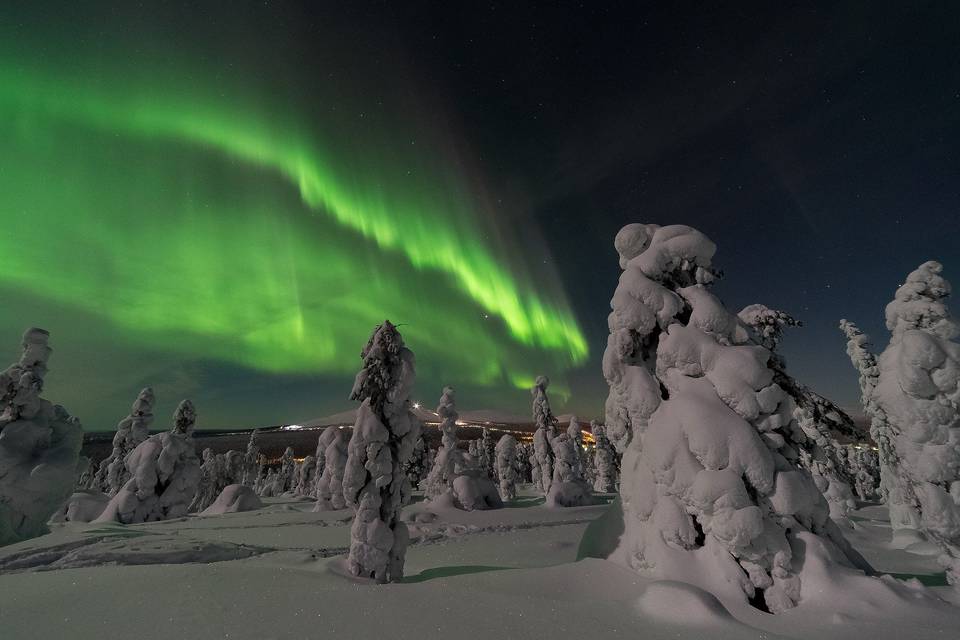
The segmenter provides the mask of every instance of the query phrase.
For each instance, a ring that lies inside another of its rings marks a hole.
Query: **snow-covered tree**
[[[200,476],[196,490],[188,510],[193,513],[201,512],[214,502],[219,493],[217,481],[222,472],[221,465],[222,461],[217,457],[211,448],[205,448],[201,454],[202,462],[200,468]]]
[[[298,481],[295,491],[297,495],[304,496],[314,496],[316,487],[316,458],[312,455],[308,455],[304,459],[300,467]]]
[[[801,580],[790,543],[801,535],[814,537],[830,556],[821,560],[868,568],[829,517],[829,508],[809,472],[797,467],[799,429],[793,419],[794,400],[775,380],[771,351],[755,342],[744,322],[726,309],[707,287],[716,277],[710,265],[716,246],[705,236],[691,227],[632,224],[618,232],[615,242],[623,271],[611,302],[610,333],[602,367],[610,389],[606,405],[606,433],[624,454],[621,482],[625,527],[615,559],[662,579],[676,578],[744,600],[775,613],[794,607],[801,597]],[[807,556],[817,553],[807,539]]]
[[[260,475],[260,449],[258,443],[259,430],[255,429],[250,434],[246,450],[244,454],[244,464],[242,480],[242,484],[252,487],[256,485]]]
[[[456,410],[454,389],[447,385],[443,390],[436,412],[442,421],[439,426],[441,433],[441,445],[434,459],[434,463],[427,478],[425,492],[427,499],[432,499],[442,495],[452,488],[457,466],[460,462],[462,455],[457,443],[457,422],[458,414]]]
[[[350,399],[361,401],[348,450],[348,457],[343,483],[344,498],[357,509],[351,530],[351,543],[347,566],[353,575],[371,577],[379,583],[402,580],[404,561],[409,535],[406,525],[400,518],[401,506],[410,499],[410,486],[402,469],[412,453],[422,426],[411,410],[410,397],[415,378],[414,353],[404,346],[403,339],[393,324],[386,321],[377,327],[362,352],[363,367],[356,377]]]
[[[224,459],[223,464],[224,474],[222,480],[222,486],[219,487],[220,491],[227,486],[234,484],[242,484],[245,468],[245,458],[242,452],[235,450],[229,450],[223,455]]]
[[[41,535],[47,531],[46,523],[73,491],[76,471],[83,435],[80,423],[61,407],[41,398],[48,360],[52,351],[48,344],[49,332],[38,328],[30,328],[23,334],[21,358],[17,362],[0,373],[0,546]]]
[[[183,400],[174,412],[174,424],[171,431],[154,435],[139,444],[128,456],[126,462],[131,477],[124,486],[110,501],[97,521],[114,521],[126,524],[168,519],[186,515],[198,487],[201,473],[199,460],[196,455],[193,433],[196,417],[195,409],[189,400]]]
[[[295,488],[296,477],[296,469],[297,465],[293,448],[288,446],[285,450],[281,457],[281,466],[278,472],[278,493],[274,495],[279,495],[291,491]]]
[[[516,464],[519,483],[533,483],[533,469],[531,461],[534,456],[533,448],[531,443],[518,443],[517,448],[517,455]]]
[[[553,478],[554,454],[551,442],[556,435],[556,427],[557,421],[551,410],[546,391],[550,380],[545,376],[538,376],[531,390],[533,401],[532,407],[534,422],[536,429],[533,440],[534,452],[534,457],[531,461],[534,467],[534,475],[533,480],[536,486],[545,496],[549,494],[550,488]]]
[[[880,473],[877,453],[868,447],[851,445],[848,458],[851,462],[851,471],[854,478],[854,488],[859,499],[863,501],[870,501],[879,498]]]
[[[144,387],[134,401],[129,415],[118,423],[111,454],[101,462],[94,478],[93,487],[112,496],[116,494],[129,478],[125,463],[126,456],[141,442],[149,436],[149,428],[154,418],[152,411],[155,398],[152,387]]]
[[[580,442],[581,433],[576,418],[572,419],[568,431],[555,436],[550,442],[553,455],[553,477],[546,498],[546,505],[550,507],[566,507],[581,506],[593,503],[591,487],[584,481],[580,468],[580,455],[581,451]]]
[[[886,325],[891,334],[890,344],[879,358],[879,375],[872,396],[886,417],[894,458],[886,460],[898,477],[897,484],[914,508],[915,526],[928,540],[938,545],[944,552],[943,560],[950,584],[960,584],[960,344],[955,340],[960,333],[960,325],[951,316],[946,303],[952,287],[942,276],[942,265],[930,260],[910,273],[886,308]]]
[[[517,442],[513,435],[507,434],[502,436],[495,446],[496,458],[499,481],[500,494],[502,501],[508,501],[516,499],[516,490],[517,474],[516,470]]]
[[[405,468],[405,473],[412,488],[415,489],[419,488],[420,484],[427,476],[431,468],[429,461],[429,449],[422,435],[417,440],[412,455]]]
[[[455,404],[455,396],[453,388],[448,386],[444,389],[436,412],[441,418],[441,445],[426,481],[426,495],[432,502],[465,510],[501,508],[502,504],[495,485],[487,472],[480,466],[477,456],[480,451],[477,440],[471,441],[470,451],[466,454],[458,448],[456,436],[456,424],[458,416]]]
[[[920,527],[920,517],[907,479],[896,470],[900,463],[894,444],[894,429],[883,406],[879,403],[876,392],[880,377],[880,366],[875,355],[871,352],[869,338],[852,322],[841,320],[840,327],[848,339],[847,353],[858,372],[862,406],[870,420],[870,436],[877,445],[880,482],[879,491],[882,500],[887,504],[891,525],[895,535],[902,531],[909,540]]]
[[[267,469],[266,474],[261,477],[256,492],[261,497],[275,497],[279,496],[283,493],[282,488],[282,480],[278,471],[274,469]]]
[[[574,460],[572,464],[573,472],[582,478],[583,469],[581,460],[583,452],[583,446],[582,431],[576,416],[574,414],[571,418],[566,432],[574,447]]]
[[[606,436],[604,426],[595,423],[591,423],[592,432],[595,440],[594,461],[595,476],[594,485],[594,490],[601,493],[614,493],[617,489],[619,471],[617,463],[617,455],[616,451]]]
[[[326,443],[324,451],[324,465],[316,484],[316,494],[317,500],[314,511],[340,510],[346,507],[343,489],[343,479],[347,461],[347,440],[342,429],[333,425],[327,428],[322,434],[318,445]]]
[[[487,427],[483,427],[481,439],[478,445],[478,452],[479,464],[481,468],[487,475],[492,480],[496,481],[497,474],[497,470],[495,444],[490,433],[490,431]]]

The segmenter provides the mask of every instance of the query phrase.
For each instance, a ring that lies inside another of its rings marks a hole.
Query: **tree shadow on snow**
[[[482,565],[463,565],[457,566],[439,567],[425,570],[413,576],[406,576],[402,579],[402,583],[416,583],[428,581],[433,579],[495,571],[511,570],[515,567],[484,566]]]

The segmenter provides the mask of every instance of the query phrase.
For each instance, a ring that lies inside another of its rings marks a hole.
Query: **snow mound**
[[[714,595],[702,589],[686,583],[671,581],[658,581],[650,584],[644,593],[636,602],[637,609],[643,615],[671,622],[694,626],[710,627],[712,631],[719,627],[730,625],[745,626],[738,622]]]
[[[91,522],[101,515],[110,500],[109,496],[102,492],[90,489],[78,491],[72,494],[57,513],[51,518],[50,523],[65,522]]]
[[[235,484],[226,486],[212,504],[203,511],[200,515],[211,515],[252,511],[263,507],[263,504],[252,488],[241,484]]]

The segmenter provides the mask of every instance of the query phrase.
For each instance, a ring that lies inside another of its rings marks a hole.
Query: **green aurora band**
[[[343,154],[353,141],[325,138],[305,123],[292,126],[287,111],[247,105],[240,95],[222,99],[149,73],[150,83],[120,74],[85,74],[82,81],[0,59],[0,251],[4,257],[0,288],[43,301],[57,313],[75,310],[108,323],[118,343],[232,363],[264,372],[297,374],[354,372],[357,354],[372,326],[386,317],[408,325],[401,330],[433,376],[480,385],[528,386],[537,372],[559,373],[586,360],[588,347],[558,284],[540,287],[524,268],[509,268],[508,247],[490,245],[488,224],[470,204],[474,196],[454,177],[430,178],[435,163],[407,152],[385,153],[386,161],[416,168],[416,180],[399,179],[406,172],[387,167],[372,153]],[[6,315],[4,326],[31,321]]]

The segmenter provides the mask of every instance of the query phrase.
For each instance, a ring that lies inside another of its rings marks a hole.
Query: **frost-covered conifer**
[[[887,505],[892,528],[895,535],[902,532],[909,541],[920,526],[920,517],[907,479],[896,470],[900,463],[894,444],[894,429],[883,406],[879,403],[876,391],[880,377],[880,366],[875,355],[871,352],[869,338],[852,322],[841,320],[840,327],[848,339],[847,353],[858,372],[862,406],[870,420],[870,436],[878,446],[879,486],[880,497]]]
[[[946,302],[951,290],[950,285],[942,276],[942,266],[932,260],[921,265],[909,275],[886,308],[886,325],[892,334],[890,343],[879,359],[879,376],[873,394],[877,404],[887,418],[894,459],[888,461],[899,478],[898,484],[914,507],[917,528],[927,539],[942,547],[948,582],[960,585],[960,344],[955,340],[960,333],[960,325],[950,315]]]
[[[343,430],[334,426],[326,429],[321,436],[318,446],[326,442],[323,470],[317,480],[316,491],[317,502],[313,511],[339,510],[346,507],[343,489],[343,479],[347,461],[347,440]]]
[[[46,523],[73,491],[76,471],[83,435],[79,421],[68,414],[63,408],[40,397],[51,349],[48,345],[49,333],[43,329],[31,328],[24,333],[22,341],[23,350],[19,361],[0,373],[0,546],[41,535],[47,531]]]
[[[228,450],[224,455],[224,474],[220,491],[227,486],[234,484],[242,484],[245,467],[245,461],[244,454],[236,450]]]
[[[458,414],[456,410],[454,389],[447,385],[443,390],[436,412],[440,418],[441,445],[434,459],[434,463],[427,478],[425,493],[427,498],[432,499],[442,495],[452,488],[457,466],[461,463],[462,453],[458,447],[456,434]]]
[[[604,427],[592,422],[591,427],[595,441],[594,460],[595,478],[593,486],[595,491],[602,493],[615,493],[617,486],[619,471],[617,463],[617,455],[616,451],[606,436]]]
[[[535,468],[533,481],[537,487],[545,496],[549,494],[550,488],[553,478],[554,452],[551,442],[556,435],[556,419],[552,413],[546,392],[550,380],[545,376],[538,376],[531,391],[533,398],[532,410],[536,430],[533,441],[534,451],[534,457],[531,461]]]
[[[519,483],[533,483],[533,468],[531,462],[534,455],[532,444],[524,443],[517,444],[517,453],[516,464]]]
[[[255,487],[260,476],[260,451],[258,443],[259,430],[255,429],[250,434],[243,460],[244,465],[243,470],[243,474],[241,482],[246,486]]]
[[[293,448],[288,446],[285,450],[281,457],[281,466],[278,473],[278,492],[274,495],[279,495],[291,491],[295,488],[296,472],[297,465]]]
[[[124,459],[135,447],[149,436],[149,428],[154,418],[152,411],[155,398],[152,387],[144,387],[134,401],[129,415],[118,423],[111,454],[101,462],[94,479],[94,487],[112,496],[116,494],[129,478]]]
[[[480,451],[477,440],[471,441],[469,451],[467,455],[457,446],[456,433],[457,416],[454,392],[448,385],[443,391],[437,413],[441,418],[440,428],[442,435],[441,446],[434,460],[434,464],[426,481],[426,495],[431,501],[460,509],[469,510],[501,508],[502,504],[495,485],[487,473],[478,462],[477,455]]]
[[[582,431],[576,416],[572,416],[566,432],[572,442],[574,447],[575,459],[572,465],[574,473],[582,478],[583,470],[581,459],[583,452],[583,446]]]
[[[406,525],[400,518],[401,506],[410,499],[410,487],[402,469],[412,453],[421,429],[420,423],[411,410],[410,397],[415,378],[414,353],[404,346],[403,339],[393,324],[387,321],[376,328],[362,353],[364,365],[357,375],[350,398],[361,401],[348,450],[348,457],[343,482],[344,498],[357,509],[351,530],[351,543],[347,566],[353,575],[371,577],[380,583],[402,579],[405,554],[410,537]]]
[[[193,513],[201,512],[214,502],[219,493],[217,486],[217,479],[221,472],[221,463],[211,448],[205,448],[201,454],[202,462],[200,468],[200,475],[196,491],[188,510]]]
[[[546,505],[552,507],[565,507],[582,506],[592,503],[592,493],[591,488],[584,480],[580,471],[580,429],[575,417],[571,422],[569,430],[556,436],[550,442],[553,455],[553,477],[546,498]]]
[[[320,494],[319,486],[326,464],[326,451],[329,446],[338,436],[338,432],[343,432],[338,426],[327,426],[321,433],[318,439],[315,456],[317,468],[315,473],[317,486],[315,490],[315,494],[319,500]]]
[[[315,497],[316,484],[317,480],[316,473],[316,458],[312,455],[307,455],[301,465],[299,473],[298,483],[295,491],[297,495],[311,497]]]
[[[794,607],[801,597],[799,568],[794,564],[791,540],[811,535],[818,545],[805,544],[807,557],[828,548],[830,556],[820,560],[868,568],[830,519],[828,506],[809,473],[797,467],[797,428],[793,420],[794,400],[775,380],[771,351],[755,342],[743,322],[727,310],[706,286],[715,278],[710,264],[716,247],[703,234],[689,227],[631,224],[618,232],[615,242],[623,272],[611,302],[610,333],[602,367],[610,389],[606,405],[606,433],[624,454],[621,482],[625,527],[615,559],[662,579],[680,579],[730,597],[740,597],[775,613]]]
[[[508,501],[516,499],[516,487],[517,475],[516,471],[517,441],[512,435],[506,434],[500,438],[495,447],[501,500]]]
[[[183,400],[174,412],[174,424],[171,431],[153,435],[141,443],[127,456],[126,463],[131,477],[124,486],[110,501],[97,521],[114,521],[126,524],[168,519],[186,515],[197,490],[201,474],[199,461],[196,455],[193,434],[196,417],[195,409],[189,400]]]
[[[478,453],[480,466],[490,479],[496,481],[497,474],[497,470],[495,444],[487,427],[483,427],[481,439],[478,448]]]
[[[420,484],[427,476],[431,468],[429,464],[429,449],[422,435],[417,440],[417,441],[410,459],[405,467],[405,473],[412,488],[415,489],[419,488]]]

